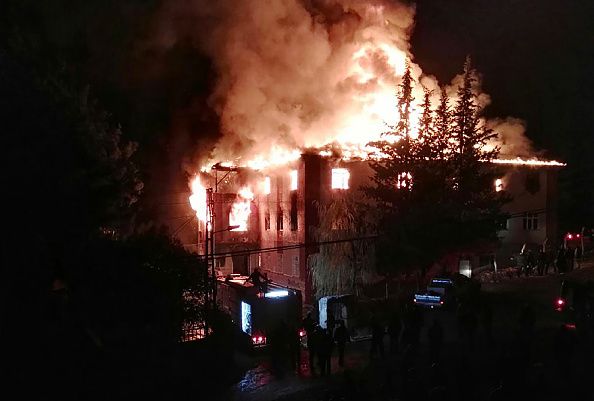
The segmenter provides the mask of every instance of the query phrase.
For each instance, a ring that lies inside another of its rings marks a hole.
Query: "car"
[[[448,278],[433,278],[428,285],[426,291],[414,294],[413,301],[416,305],[432,308],[441,308],[450,303],[453,298],[453,289],[454,283],[452,279]]]
[[[444,306],[445,302],[443,298],[439,293],[433,292],[427,292],[423,293],[415,293],[413,300],[414,304],[419,306],[431,308],[431,309],[436,308],[440,308]]]

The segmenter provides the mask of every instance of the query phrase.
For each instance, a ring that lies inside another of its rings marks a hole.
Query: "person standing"
[[[431,362],[435,363],[439,362],[443,341],[444,336],[443,331],[443,327],[441,323],[438,319],[434,319],[432,324],[428,331],[428,336],[430,348],[430,354]]]
[[[336,342],[338,351],[338,363],[340,367],[344,367],[344,357],[345,345],[349,338],[349,336],[343,320],[339,320],[338,325],[334,333],[334,341]]]
[[[304,328],[306,335],[306,344],[308,351],[308,359],[310,372],[313,376],[315,373],[314,359],[315,355],[315,328],[316,324],[312,316],[311,312],[308,312],[306,316],[302,322],[302,327]]]
[[[383,325],[382,325],[374,314],[371,319],[370,327],[371,325],[372,342],[370,350],[370,360],[374,357],[378,351],[380,356],[382,359],[384,356],[384,349],[383,338],[385,333],[385,329]]]
[[[290,324],[288,329],[289,347],[288,345],[291,365],[293,369],[298,372],[300,369],[301,362],[300,349],[300,339],[299,332],[297,328],[294,324]]]
[[[565,252],[566,263],[565,261],[565,263],[567,271],[570,272],[573,270],[574,266],[574,250],[570,247],[568,246]]]
[[[577,269],[581,268],[582,249],[580,248],[582,247],[578,246],[575,249],[574,256],[575,262],[575,266]]]
[[[333,339],[329,329],[319,329],[319,341],[317,349],[318,353],[318,360],[320,371],[321,376],[330,375],[331,373],[331,357],[333,345]]]
[[[388,331],[390,342],[390,353],[395,355],[398,351],[399,339],[402,327],[400,316],[396,311],[392,316],[392,317],[388,326]]]

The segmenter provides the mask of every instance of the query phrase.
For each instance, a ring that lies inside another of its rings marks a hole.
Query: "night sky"
[[[415,60],[426,73],[435,75],[441,82],[448,82],[460,72],[465,56],[469,53],[483,78],[483,89],[491,95],[492,103],[486,113],[492,116],[515,116],[527,121],[527,135],[544,156],[568,162],[568,166],[562,173],[562,215],[568,229],[594,221],[594,165],[592,160],[594,100],[594,3],[590,1],[513,0],[422,0],[417,2],[416,24],[411,43]],[[207,149],[217,137],[217,117],[205,102],[214,82],[214,73],[208,59],[200,54],[190,40],[182,40],[166,52],[156,53],[144,45],[154,26],[160,2],[133,0],[93,0],[82,2],[62,0],[48,2],[8,0],[0,8],[3,40],[12,41],[21,34],[36,43],[40,57],[65,66],[80,84],[90,84],[93,93],[121,124],[127,136],[139,142],[142,150],[137,156],[145,174],[146,189],[145,208],[150,211],[160,193],[187,190],[182,164],[192,160],[197,150]]]

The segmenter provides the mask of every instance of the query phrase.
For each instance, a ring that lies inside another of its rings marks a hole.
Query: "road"
[[[583,400],[594,399],[589,389],[589,379],[586,372],[594,371],[591,345],[580,342],[573,363],[578,369],[568,390],[568,384],[559,382],[556,364],[553,359],[552,344],[555,333],[560,323],[559,316],[552,307],[563,275],[552,274],[544,277],[513,277],[494,283],[482,283],[483,296],[491,303],[494,311],[493,322],[494,343],[490,342],[479,328],[476,345],[472,349],[458,338],[457,321],[455,311],[425,311],[421,348],[408,382],[403,382],[402,353],[370,361],[368,354],[370,343],[366,341],[348,344],[344,368],[339,368],[336,356],[332,358],[333,376],[324,378],[311,377],[307,364],[306,350],[302,356],[302,364],[298,372],[286,372],[282,378],[271,374],[266,356],[262,355],[250,360],[245,359],[238,361],[251,366],[240,382],[219,397],[225,400],[250,401],[332,400],[364,399],[369,401],[410,399],[406,394],[411,385],[419,387],[417,400],[422,400],[426,390],[439,382],[448,388],[449,394],[461,399],[461,394],[470,394],[469,399],[475,400],[488,399],[488,392],[496,387],[506,368],[501,362],[513,341],[521,307],[526,304],[533,308],[536,319],[535,332],[530,348],[530,358],[527,380],[532,396],[542,390],[541,399],[549,399],[573,392]],[[439,318],[444,324],[445,343],[440,371],[432,369],[428,354],[426,328],[434,318]],[[566,275],[579,280],[594,279],[594,264],[591,260],[581,268]]]

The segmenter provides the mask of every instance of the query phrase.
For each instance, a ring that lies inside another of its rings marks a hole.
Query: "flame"
[[[523,159],[518,157],[513,159],[496,159],[492,160],[492,163],[500,164],[513,165],[518,165],[539,166],[556,166],[563,167],[567,164],[560,162],[556,161],[533,159]]]
[[[248,220],[251,213],[251,202],[254,198],[254,194],[249,187],[244,187],[239,190],[236,199],[231,208],[229,216],[229,226],[239,226],[230,231],[245,232],[248,228]]]
[[[192,208],[196,213],[198,219],[203,222],[207,222],[208,218],[207,211],[207,201],[206,188],[202,184],[199,176],[197,174],[192,180],[190,184],[191,192],[189,199],[190,204]]]

